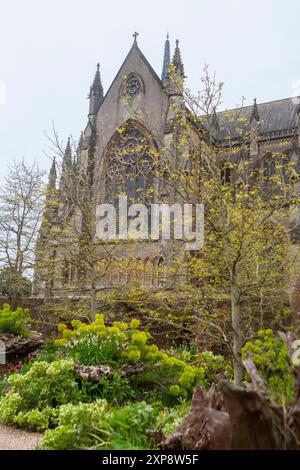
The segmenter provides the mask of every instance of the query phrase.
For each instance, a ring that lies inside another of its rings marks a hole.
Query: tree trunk
[[[241,385],[243,380],[243,374],[242,351],[242,343],[243,339],[242,330],[242,322],[240,308],[240,291],[237,285],[234,282],[231,287],[231,311],[233,334],[233,357],[234,379],[234,383],[237,385]]]
[[[94,283],[92,283],[90,294],[90,302],[91,316],[93,321],[94,321],[97,313],[97,307],[96,292],[96,288],[94,285]]]

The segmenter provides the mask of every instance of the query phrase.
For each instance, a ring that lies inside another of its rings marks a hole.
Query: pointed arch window
[[[264,161],[264,177],[266,180],[270,180],[276,173],[276,162],[272,154],[270,153],[269,153],[265,156]]]
[[[154,153],[155,147],[153,143],[139,128],[130,126],[117,132],[115,137],[108,152],[106,160],[105,185],[105,202],[113,204],[117,207],[118,203],[118,197],[125,194],[128,198],[128,204],[137,203],[142,203],[147,204],[153,202],[154,184],[154,166],[155,168]]]

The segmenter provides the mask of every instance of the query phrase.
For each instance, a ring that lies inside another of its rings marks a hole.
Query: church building
[[[110,243],[102,246],[100,255],[95,240],[95,227],[91,226],[91,220],[96,220],[96,208],[101,203],[115,202],[120,194],[126,195],[128,200],[147,204],[160,200],[166,191],[163,181],[155,181],[154,177],[156,161],[162,149],[172,145],[176,129],[172,124],[176,110],[185,108],[183,96],[171,82],[169,72],[170,66],[178,78],[183,81],[186,77],[178,40],[171,55],[169,36],[165,41],[162,72],[159,77],[138,46],[136,32],[132,46],[108,90],[104,93],[98,63],[95,76],[89,91],[89,105],[88,120],[76,149],[72,149],[72,140],[68,140],[58,177],[58,165],[54,159],[50,172],[43,219],[36,251],[35,294],[41,298],[78,296],[92,284],[96,292],[113,287],[120,288],[135,284],[145,287],[161,288],[167,282],[166,274],[175,244],[167,240]],[[248,150],[250,159],[255,159],[268,173],[273,171],[270,155],[274,152],[285,154],[287,161],[295,161],[299,169],[300,135],[300,109],[296,100],[291,97],[281,100],[259,104],[254,100],[254,105],[227,112],[216,112],[212,120],[215,127],[212,144],[224,160],[229,150],[228,135],[235,146],[239,146],[240,134],[235,120],[228,119],[228,114],[240,113],[244,120],[244,131],[249,134]],[[221,159],[219,163],[224,178],[231,184],[233,176],[228,168],[222,169]],[[194,138],[202,139],[201,133],[195,125]],[[295,232],[295,242],[299,238]]]

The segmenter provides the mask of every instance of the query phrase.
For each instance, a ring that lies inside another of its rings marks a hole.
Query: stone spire
[[[71,170],[73,165],[72,154],[71,143],[70,138],[69,136],[67,143],[63,158],[62,164],[61,179],[60,177],[59,189],[62,190],[68,182],[70,173]]]
[[[260,119],[258,110],[257,101],[255,97],[254,100],[251,115],[250,119],[250,123],[254,122],[252,121],[254,120],[259,123]]]
[[[167,37],[165,43],[164,53],[163,66],[161,78],[163,83],[165,84],[168,83],[169,80],[168,75],[168,71],[170,64],[170,47],[169,34],[167,34]]]
[[[257,159],[259,152],[259,137],[261,124],[260,122],[260,118],[258,110],[257,101],[255,97],[254,101],[251,114],[250,121],[250,155],[255,163]]]
[[[72,153],[70,137],[69,136],[67,143],[67,144],[64,155],[63,160],[63,166],[71,166],[72,162]]]
[[[184,68],[183,63],[181,58],[181,54],[179,46],[179,41],[177,38],[176,43],[176,45],[172,62],[175,68],[176,73],[178,73],[181,78],[184,79],[185,77],[184,72]]]
[[[103,87],[102,85],[100,71],[100,65],[101,64],[97,63],[97,67],[93,83],[91,87],[90,88],[90,92],[88,97],[90,101],[89,112],[89,116],[95,116],[97,113],[101,104],[102,104],[104,95]]]
[[[79,142],[79,147],[81,148],[83,144],[83,140],[84,136],[83,131],[81,131]]]
[[[54,220],[57,212],[58,206],[58,198],[57,200],[58,193],[56,189],[57,172],[56,169],[56,159],[54,156],[52,163],[49,173],[48,183],[45,201],[45,207],[44,207],[42,223],[40,233],[40,237],[49,236],[49,231]]]
[[[57,172],[56,171],[56,160],[54,156],[53,161],[50,170],[49,174],[48,185],[48,189],[55,189],[56,187]]]

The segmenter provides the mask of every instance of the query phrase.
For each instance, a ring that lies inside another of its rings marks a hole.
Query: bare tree
[[[44,189],[43,184],[43,173],[36,162],[29,167],[24,161],[18,162],[14,161],[0,189],[0,264],[2,268],[7,268],[20,275],[31,275],[34,262],[34,249],[42,214]]]

